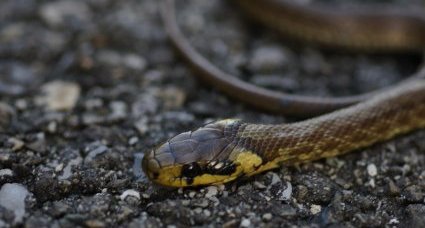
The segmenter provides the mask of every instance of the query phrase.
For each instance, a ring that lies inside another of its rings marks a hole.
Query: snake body
[[[156,183],[166,186],[179,187],[226,183],[242,176],[250,176],[285,164],[289,165],[339,155],[389,139],[397,135],[425,127],[425,71],[421,70],[413,77],[394,86],[372,94],[342,98],[314,98],[271,93],[267,90],[256,91],[253,104],[257,103],[272,106],[277,98],[285,100],[285,105],[271,108],[272,111],[281,111],[285,113],[305,116],[314,115],[339,109],[330,113],[295,123],[276,125],[266,125],[246,123],[240,120],[228,119],[211,123],[194,131],[182,133],[172,138],[146,154],[142,162],[143,167],[149,178]],[[301,36],[305,39],[325,45],[334,42],[341,47],[365,48],[369,47],[374,50],[422,50],[425,46],[425,21],[422,16],[394,11],[386,11],[376,14],[355,12],[351,11],[334,13],[313,8],[296,6],[291,3],[283,3],[272,0],[257,1],[251,0],[234,0],[250,14],[262,21],[278,29],[283,27],[283,32]],[[202,77],[213,84],[230,88],[241,85],[213,66],[192,49],[173,22],[172,0],[165,1],[163,16],[172,41],[183,56]],[[366,35],[358,35],[344,41],[344,35],[339,34],[345,27],[349,33],[353,29]],[[373,28],[379,25],[383,28],[378,31],[393,35],[388,39],[380,35],[373,35]],[[259,89],[246,83],[242,85],[243,92],[240,96],[249,95],[249,89]],[[286,20],[296,21],[289,23],[277,19],[279,14],[288,9]],[[320,39],[312,39],[315,28]],[[355,24],[354,22],[371,22],[372,25]],[[307,23],[318,23],[312,26]],[[316,27],[322,25],[323,30]]]
[[[417,51],[424,48],[425,38],[425,15],[423,10],[417,9],[401,10],[393,6],[379,4],[366,7],[354,7],[341,9],[337,9],[320,4],[304,6],[293,1],[271,0],[232,0],[250,16],[265,25],[283,34],[321,46],[338,50],[342,49],[371,52],[394,52]]]

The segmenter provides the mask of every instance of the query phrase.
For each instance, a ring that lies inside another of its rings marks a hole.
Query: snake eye
[[[202,168],[200,167],[198,163],[194,162],[193,163],[185,165],[182,167],[182,171],[181,172],[182,176],[188,177],[189,178],[193,178],[201,174],[202,172]]]

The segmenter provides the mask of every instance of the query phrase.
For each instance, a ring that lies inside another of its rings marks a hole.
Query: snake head
[[[146,154],[143,159],[142,164],[143,170],[152,181],[163,186],[180,187],[215,184],[219,184],[230,181],[236,178],[242,173],[238,168],[239,164],[229,159],[229,157],[235,146],[232,139],[236,132],[240,126],[240,121],[232,119],[228,119],[208,124],[194,131],[186,132],[180,134],[168,140]]]

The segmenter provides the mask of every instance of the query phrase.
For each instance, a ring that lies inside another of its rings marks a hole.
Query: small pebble
[[[101,108],[104,104],[103,100],[101,99],[89,99],[84,102],[84,105],[87,110],[94,110],[98,108]]]
[[[146,64],[146,60],[139,56],[134,54],[128,54],[124,56],[122,62],[123,60],[124,65],[132,69],[141,71],[145,69],[147,62]]]
[[[140,193],[138,191],[131,189],[129,189],[125,191],[120,195],[120,199],[123,200],[127,199],[126,198],[130,196],[130,197],[134,197],[139,200],[140,200],[141,196],[140,198]]]
[[[8,141],[10,143],[13,145],[12,148],[13,151],[15,151],[19,150],[23,148],[25,144],[22,140],[15,138],[11,137],[13,138],[9,138]]]
[[[5,129],[7,129],[11,121],[12,117],[15,113],[14,109],[6,103],[0,102],[0,130]]]
[[[66,26],[66,22],[72,18],[75,23],[76,19],[79,23],[87,23],[92,16],[90,10],[86,4],[82,1],[67,1],[63,0],[61,1],[56,1],[48,3],[42,6],[39,13],[42,19],[49,25],[53,27],[62,27]]]
[[[189,196],[190,198],[194,198],[196,194],[196,192],[192,191],[190,193],[189,191]]]
[[[88,153],[85,158],[84,161],[85,163],[93,161],[96,157],[96,156],[104,153],[108,151],[108,147],[104,145],[99,142],[95,142],[91,144],[86,148],[86,151],[88,151]]]
[[[413,223],[414,224],[419,226],[417,227],[423,227],[423,226],[425,223],[425,216],[424,218],[425,212],[425,205],[423,204],[411,204],[406,207],[405,212],[409,218]]]
[[[210,217],[211,216],[211,212],[209,210],[205,209],[204,211],[203,209],[203,212],[206,217]]]
[[[400,189],[394,182],[390,180],[388,183],[388,185],[389,193],[394,196],[399,195],[400,193]]]
[[[366,184],[373,188],[377,187],[376,186],[375,179],[370,179],[370,181]]]
[[[200,199],[198,200],[194,200],[196,201],[192,204],[195,206],[199,206],[198,207],[204,208],[208,207],[209,203],[208,200],[204,199]]]
[[[92,220],[88,220],[84,222],[84,225],[89,228],[101,228],[105,227],[105,223],[99,220],[91,219]]]
[[[377,169],[376,165],[372,163],[368,165],[367,168],[368,175],[372,177],[376,176],[378,172]]]
[[[263,213],[262,219],[266,221],[271,221],[272,217],[273,217],[271,213],[265,213],[264,215]]]
[[[263,184],[257,181],[256,182],[255,180],[254,185],[257,189],[266,189],[267,187]]]
[[[97,63],[98,61],[101,65],[108,66],[119,66],[121,63],[121,56],[118,52],[111,50],[106,50],[102,49],[97,52],[96,57]]]
[[[291,217],[296,215],[297,214],[297,210],[291,206],[287,204],[284,204],[280,206],[277,211],[279,211],[279,215],[285,217]]]
[[[84,158],[78,157],[77,158],[70,160],[66,166],[63,169],[62,175],[59,175],[58,178],[60,180],[65,180],[72,176],[72,168],[73,166],[77,166],[81,164]]]
[[[13,176],[13,171],[10,169],[0,169],[0,177],[7,176]]]
[[[17,101],[16,99],[15,106],[18,110],[24,110],[28,108],[28,102],[26,100],[22,99],[18,99]]]
[[[75,83],[70,82],[58,81],[54,81],[43,85],[42,88],[44,95],[38,98],[38,102],[46,106],[49,110],[56,111],[67,111],[72,110],[75,106],[79,98],[81,89],[79,85]]]
[[[210,198],[217,195],[218,194],[218,190],[216,186],[208,186],[207,189],[207,194],[206,192],[205,197]]]
[[[128,144],[131,146],[136,145],[139,140],[139,138],[135,136],[131,137],[128,141]]]
[[[320,205],[317,205],[313,204],[312,206],[311,204],[310,211],[313,215],[320,213],[322,209]]]
[[[400,222],[397,218],[392,218],[388,223],[389,225],[393,225],[401,223]]]
[[[62,163],[58,164],[55,168],[55,172],[61,172],[62,171],[64,167],[64,163]]]
[[[148,120],[147,118],[143,116],[144,117],[139,118],[135,123],[134,125],[137,130],[139,133],[139,134],[143,135],[148,132],[149,129],[148,124]]]
[[[9,210],[13,211],[15,215],[15,219],[14,222],[16,223],[21,222],[25,214],[25,200],[26,198],[30,193],[25,186],[15,183],[7,183],[2,186],[0,190],[0,206],[1,206]]]
[[[425,193],[425,189],[424,189],[417,185],[407,186],[403,191],[402,194],[407,201],[411,203],[415,203],[424,202]]]
[[[159,94],[158,94],[161,99],[166,110],[170,110],[179,108],[183,105],[186,100],[187,95],[185,91],[180,88],[176,87],[171,87],[171,86],[159,91]]]
[[[109,117],[112,120],[117,120],[124,119],[127,115],[127,107],[126,103],[125,103],[121,101],[115,101],[111,102],[109,106],[110,106],[112,112]]]
[[[251,225],[251,221],[249,219],[243,218],[240,224],[241,227],[249,227]]]
[[[30,90],[33,85],[38,84],[38,80],[41,76],[34,74],[34,73],[32,68],[26,65],[18,63],[12,63],[0,61],[0,95],[20,95],[24,94]],[[25,29],[18,25],[12,26],[7,27],[12,31],[9,32],[14,33],[14,29]],[[2,38],[0,34],[0,39],[3,43],[4,41]],[[8,34],[13,37],[17,35]],[[19,31],[16,33],[20,33]]]
[[[272,176],[271,186],[272,185],[274,185],[281,182],[282,181],[279,176],[275,173],[273,171]]]
[[[48,132],[54,134],[52,133],[56,133],[57,129],[57,122],[53,121],[49,123],[47,127],[47,130]]]
[[[293,190],[292,185],[290,182],[287,182],[287,186],[283,191],[279,191],[280,195],[279,193],[279,200],[286,201],[290,200],[291,199]]]
[[[279,70],[283,69],[288,66],[287,64],[291,62],[290,58],[289,51],[285,49],[280,46],[271,46],[267,47],[261,47],[256,49],[253,54],[249,65],[254,71],[265,72],[269,72],[275,70]]]
[[[189,206],[190,204],[190,200],[182,200],[181,202],[183,206]]]

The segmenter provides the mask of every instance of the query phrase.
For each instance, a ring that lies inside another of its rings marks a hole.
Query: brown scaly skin
[[[186,132],[178,135],[146,154],[143,160],[143,167],[150,180],[164,186],[179,187],[226,183],[242,176],[250,176],[285,164],[289,165],[339,155],[389,139],[397,135],[425,127],[425,70],[391,88],[372,94],[342,98],[318,98],[288,95],[268,91],[237,80],[217,69],[192,48],[179,30],[174,20],[173,1],[164,0],[163,17],[171,39],[177,49],[202,78],[226,92],[261,108],[293,115],[315,115],[337,109],[352,104],[356,104],[331,113],[292,124],[272,125],[251,124],[231,119],[214,122],[192,132]],[[326,46],[331,43],[335,43],[337,47],[360,49],[383,50],[422,50],[425,45],[425,21],[421,15],[411,14],[395,11],[372,11],[359,13],[354,11],[334,12],[325,9],[302,7],[287,2],[280,5],[274,0],[233,0],[240,4],[249,14],[287,34]],[[280,13],[285,13],[286,21],[278,19]]]
[[[354,50],[368,52],[402,52],[411,51],[416,52],[425,49],[425,13],[423,9],[413,10],[401,10],[395,7],[381,4],[365,7],[338,9],[323,5],[310,5],[304,6],[295,1],[269,0],[230,0],[241,8],[249,16],[255,20],[285,35],[317,45],[338,50],[342,49],[347,50]]]
[[[418,77],[391,90],[376,96],[368,101],[321,116],[292,124],[270,125],[249,124],[238,120],[224,120],[209,124],[193,132],[187,132],[176,136],[152,151],[146,155],[143,161],[143,167],[151,180],[161,185],[179,187],[226,183],[242,176],[250,176],[266,170],[278,167],[282,163],[289,165],[339,155],[380,142],[413,130],[425,127],[425,79]]]

